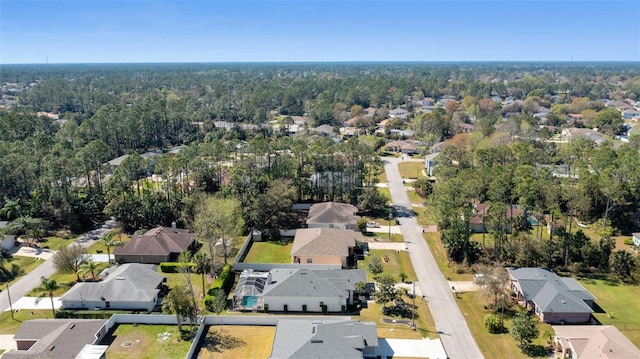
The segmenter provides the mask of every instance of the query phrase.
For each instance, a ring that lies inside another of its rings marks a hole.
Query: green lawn
[[[75,239],[67,239],[60,237],[54,236],[50,236],[52,237],[47,237],[38,242],[38,246],[45,249],[56,250],[60,249],[61,247],[65,247],[73,243]]]
[[[522,353],[517,344],[508,333],[498,334],[490,334],[484,326],[484,316],[488,314],[495,314],[500,315],[500,310],[496,311],[489,309],[485,309],[484,306],[490,303],[490,300],[482,296],[480,292],[468,292],[458,295],[457,303],[464,317],[475,340],[484,356],[488,358],[528,358],[530,357]],[[538,321],[539,337],[532,343],[535,345],[545,345],[543,334],[546,331],[552,331],[551,326]],[[516,305],[510,307],[508,303],[505,307],[504,323],[506,328],[510,327],[511,320],[513,315],[518,308]]]
[[[190,278],[196,299],[196,302],[201,310],[206,310],[204,304],[203,299],[204,299],[202,287],[202,278],[201,274],[191,273]],[[169,288],[173,288],[178,285],[186,285],[186,279],[184,273],[162,273],[158,267],[158,273],[159,273],[167,278],[166,284]],[[212,283],[214,279],[209,276],[205,275],[205,293]]]
[[[640,347],[640,286],[637,284],[630,284],[618,283],[596,279],[583,278],[578,280],[588,291],[596,297],[595,303],[603,310],[595,313],[594,316],[604,325],[613,325],[617,328],[638,347]]]
[[[105,337],[101,344],[110,346],[106,352],[106,357],[111,359],[128,358],[144,359],[167,358],[184,358],[189,350],[191,344],[190,340],[182,340],[181,336],[176,326],[158,325],[148,325],[140,324],[135,326],[130,324],[118,324],[111,333]],[[160,339],[158,335],[163,333],[168,333],[168,340]],[[188,326],[183,326],[183,330],[187,330]]]
[[[422,172],[425,168],[425,162],[418,162],[413,161],[409,162],[402,162],[398,164],[398,166],[402,179],[414,179],[425,178]]]
[[[394,250],[370,250],[368,256],[363,260],[358,261],[358,268],[361,269],[367,270],[367,265],[372,255],[375,255],[382,259],[387,257],[388,261],[383,261],[384,273],[392,274],[397,281],[400,281],[398,274],[403,273],[407,274],[406,282],[412,282],[418,280],[413,269],[408,253],[404,251],[397,252]],[[372,280],[371,274],[367,271],[368,280]]]
[[[458,281],[470,281],[474,279],[472,273],[467,273],[462,266],[453,263],[450,265],[447,259],[445,251],[439,238],[439,232],[434,233],[425,233],[424,237],[440,269],[447,280]]]
[[[58,297],[64,294],[77,280],[76,274],[57,272],[48,278],[56,281],[56,282],[61,287],[53,292],[54,296]],[[43,296],[47,296],[48,298],[48,293],[44,292],[39,288],[35,288],[26,295],[34,297]],[[91,277],[90,273],[88,276]]]
[[[107,250],[106,246],[98,241],[95,241],[88,249],[88,253],[93,254],[101,253],[106,254],[107,254]],[[124,234],[120,234],[116,236],[123,244],[128,242],[130,241],[130,237],[128,235]],[[113,262],[114,258],[113,253],[115,247],[111,247],[110,251],[111,255],[111,259]]]
[[[21,278],[23,276],[31,271],[37,267],[45,261],[43,260],[37,260],[32,257],[13,256],[5,259],[4,267],[10,270],[14,266],[19,269],[18,275],[7,283],[11,285]],[[7,282],[0,280],[0,284],[2,287],[0,290],[5,290]]]
[[[16,313],[14,309],[14,319],[11,318],[11,312],[7,311],[0,313],[0,334],[15,334],[18,330],[21,325],[24,321],[35,319],[52,319],[52,314],[51,310],[28,310],[20,310]],[[43,300],[49,301],[49,298],[43,298]]]
[[[280,242],[253,242],[245,259],[244,262],[249,263],[291,263],[291,249],[293,243],[289,241],[284,243]]]
[[[372,322],[376,323],[378,336],[382,338],[407,339],[437,338],[438,334],[435,328],[435,324],[428,307],[427,303],[423,302],[421,298],[416,298],[415,304],[416,306],[416,314],[414,319],[417,330],[412,330],[410,326],[398,323],[387,323],[382,320],[383,318],[396,319],[401,319],[397,317],[384,316],[381,310],[381,305],[373,302],[368,302],[368,308],[361,310],[360,315],[351,317],[362,322]],[[413,299],[403,295],[403,299],[410,307],[413,303]],[[411,317],[401,318],[404,319],[411,319]]]

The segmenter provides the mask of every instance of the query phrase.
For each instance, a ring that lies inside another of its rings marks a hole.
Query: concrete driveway
[[[440,339],[433,339],[425,338],[421,340],[409,339],[379,339],[379,352],[382,358],[391,358],[406,357],[419,358],[440,359],[444,359],[448,358]]]
[[[3,334],[5,335],[0,335],[0,349],[3,350],[7,351],[12,350],[17,350],[17,348],[15,340],[13,339],[14,335],[14,334]]]

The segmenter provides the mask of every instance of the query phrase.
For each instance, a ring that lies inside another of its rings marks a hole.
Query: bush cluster
[[[219,276],[217,277],[209,288],[204,298],[204,303],[208,311],[213,311],[212,305],[219,291],[221,290],[226,292],[227,289],[232,281],[229,280],[233,278],[231,269],[233,268],[230,264],[226,264],[223,268]]]

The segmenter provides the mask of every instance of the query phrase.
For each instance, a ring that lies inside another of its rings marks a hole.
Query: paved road
[[[438,267],[436,262],[425,241],[422,234],[422,227],[418,225],[412,206],[401,178],[397,165],[402,159],[388,158],[383,158],[386,175],[389,185],[392,200],[404,239],[407,245],[412,263],[418,279],[420,289],[428,303],[442,342],[449,357],[453,359],[474,359],[483,357],[468,328],[467,324],[456,303],[451,289]]]
[[[33,289],[41,285],[41,277],[50,277],[55,271],[52,259],[48,259],[32,271],[21,278],[13,284],[9,286],[9,293],[11,297],[11,302],[16,303],[23,297]],[[85,247],[89,247],[98,239],[103,236],[115,227],[115,221],[111,219],[101,224],[97,229],[90,231],[76,240],[75,242]],[[6,286],[3,286],[0,295],[0,313],[10,308]]]

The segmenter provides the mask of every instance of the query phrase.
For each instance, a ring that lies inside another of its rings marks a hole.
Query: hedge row
[[[209,288],[204,298],[204,303],[208,311],[214,311],[212,305],[217,295],[220,290],[224,291],[225,293],[229,286],[232,282],[233,275],[232,274],[232,267],[230,264],[226,264],[223,269],[219,276],[217,277]]]
[[[183,266],[194,267],[194,263],[190,263],[170,262],[164,262],[160,263],[160,270],[164,273],[176,273],[180,272],[183,268]]]

